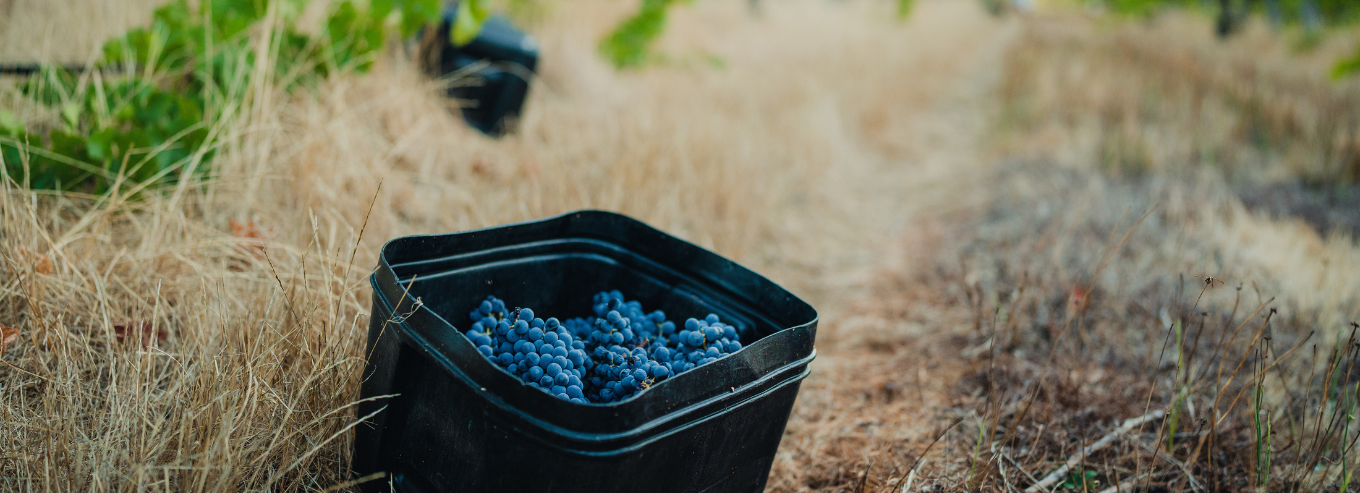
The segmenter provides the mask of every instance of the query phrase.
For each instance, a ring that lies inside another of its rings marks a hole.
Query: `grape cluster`
[[[628,301],[616,290],[593,296],[593,317],[573,318],[560,323],[556,318],[540,319],[528,308],[508,309],[502,300],[490,296],[469,313],[474,325],[465,334],[483,355],[529,384],[560,398],[579,403],[608,403],[625,399],[669,378],[737,351],[742,347],[736,327],[721,323],[717,314],[709,314],[702,320],[689,318],[681,330],[660,311],[645,312],[638,301]]]
[[[531,385],[544,390],[557,397],[585,404],[585,386],[582,379],[593,362],[586,356],[584,344],[578,340],[555,318],[543,319],[534,317],[534,312],[526,307],[507,312],[503,301],[489,296],[470,314],[475,321],[465,335],[477,346],[477,350],[492,361]]]

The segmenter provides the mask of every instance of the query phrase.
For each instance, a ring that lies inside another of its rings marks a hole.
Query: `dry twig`
[[[1139,417],[1128,419],[1118,428],[1091,445],[1086,447],[1069,457],[1065,463],[1057,469],[1043,478],[1037,483],[1025,489],[1025,493],[1038,493],[1048,491],[1065,477],[1073,467],[1079,464],[1090,454],[1100,450],[1113,443],[1115,439],[1136,427],[1150,421],[1161,419],[1166,413],[1161,410],[1156,410]]]

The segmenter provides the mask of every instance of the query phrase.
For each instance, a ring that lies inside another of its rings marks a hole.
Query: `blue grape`
[[[682,324],[668,320],[665,312],[658,310],[647,312],[638,300],[627,300],[620,291],[596,293],[592,298],[593,316],[562,320],[554,317],[538,318],[530,307],[507,310],[503,301],[490,295],[468,314],[473,323],[465,335],[482,354],[529,385],[571,402],[613,402],[625,399],[662,381],[741,349],[740,335],[734,326],[722,323],[716,314],[707,314],[703,319],[689,318]]]
[[[702,332],[705,340],[711,342],[715,341],[719,339],[722,331],[717,326],[709,326],[704,328]]]
[[[688,338],[684,342],[691,346],[698,347],[702,345],[704,341],[704,335],[699,331],[688,331]]]

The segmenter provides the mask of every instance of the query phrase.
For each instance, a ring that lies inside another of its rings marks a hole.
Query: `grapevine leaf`
[[[1331,76],[1336,79],[1342,78],[1360,72],[1360,48],[1357,48],[1355,53],[1337,62],[1332,69]]]
[[[638,66],[644,63],[650,57],[650,46],[661,33],[665,25],[668,8],[675,0],[643,0],[639,11],[632,17],[623,22],[606,38],[601,42],[600,49],[603,55],[618,68]]]
[[[9,135],[13,135],[17,134],[23,129],[23,125],[12,112],[5,110],[0,110],[0,130]]]
[[[422,28],[439,22],[441,15],[441,5],[439,0],[398,0],[398,6],[400,10],[401,18],[399,34],[402,38],[407,38],[412,36]]]
[[[459,2],[450,35],[452,43],[456,46],[464,46],[473,41],[479,33],[483,25],[490,16],[490,9],[486,0],[463,0]]]
[[[897,0],[897,15],[899,19],[905,19],[909,16],[914,4],[914,0]]]

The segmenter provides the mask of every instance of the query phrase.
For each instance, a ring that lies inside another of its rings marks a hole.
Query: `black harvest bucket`
[[[462,233],[398,238],[383,246],[377,271],[371,276],[374,296],[367,348],[360,415],[369,417],[357,427],[353,467],[357,476],[386,471],[391,481],[372,482],[373,489],[419,492],[453,491],[714,492],[762,490],[801,382],[814,356],[817,313],[811,306],[769,280],[733,262],[620,214],[581,210],[552,218]],[[578,404],[559,399],[530,386],[484,358],[460,332],[468,326],[467,311],[489,294],[561,318],[588,315],[592,294],[616,288],[647,306],[683,318],[715,313],[740,331],[742,350],[662,382],[624,401],[607,404]]]

